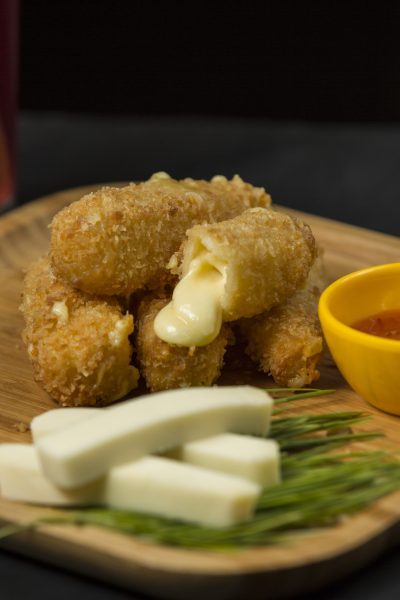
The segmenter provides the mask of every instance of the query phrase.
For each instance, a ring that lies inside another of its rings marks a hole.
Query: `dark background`
[[[207,2],[115,0],[21,0],[20,106],[24,109],[148,115],[214,115],[334,121],[394,121],[400,119],[400,4],[388,2],[337,3],[333,2]]]
[[[236,173],[256,185],[264,185],[276,203],[395,235],[399,233],[400,211],[400,3],[352,2],[207,2],[115,0],[20,0],[20,40],[19,137],[17,163],[17,199],[19,203],[74,186],[146,179],[154,171],[165,170],[175,177],[208,178],[219,172],[229,177]]]

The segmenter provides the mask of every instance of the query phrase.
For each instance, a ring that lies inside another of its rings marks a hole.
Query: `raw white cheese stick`
[[[280,456],[279,445],[274,440],[258,438],[242,435],[226,433],[189,443],[167,452],[167,456],[173,459],[242,477],[265,487],[280,483]],[[83,408],[61,408],[48,411],[34,418],[31,423],[31,431],[35,443],[42,437],[107,409]]]
[[[5,443],[0,445],[0,491],[2,496],[11,500],[38,504],[66,506],[89,505],[98,503],[103,494],[104,478],[73,490],[62,490],[45,478],[34,446],[29,444]]]
[[[104,504],[113,508],[136,511],[216,527],[222,527],[232,525],[249,518],[253,513],[260,491],[258,486],[237,477],[229,476],[164,458],[154,457],[146,457],[110,470],[107,476],[87,486],[71,491],[62,490],[51,483],[44,476],[33,445],[13,444],[1,444],[0,449],[0,488],[2,496],[11,500],[54,506],[100,505]]]
[[[192,442],[179,447],[166,455],[184,462],[214,470],[232,474],[254,482],[264,487],[268,487],[280,483],[281,479],[280,472],[280,455],[279,446],[276,441],[269,439],[264,439],[241,435],[226,433]]]
[[[70,489],[81,486],[102,476],[112,467],[141,457],[147,454],[161,452],[188,442],[228,431],[264,435],[268,433],[273,402],[270,396],[263,390],[249,386],[196,388],[167,391],[128,401],[109,408],[100,414],[76,423],[38,440],[37,447],[45,475],[56,485]]]
[[[185,521],[193,522],[214,527],[222,527],[229,526],[248,519],[252,515],[260,493],[260,487],[244,479],[187,464],[161,457],[145,457],[139,460],[111,469],[108,476],[104,499],[105,503],[115,508],[142,512]]]

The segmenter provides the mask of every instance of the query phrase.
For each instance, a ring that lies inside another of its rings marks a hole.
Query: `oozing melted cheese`
[[[207,345],[217,337],[222,324],[222,311],[221,300],[223,295],[226,279],[226,267],[217,263],[209,252],[203,251],[191,261],[188,272],[176,286],[170,303],[159,312],[154,322],[154,328],[157,336],[168,343],[186,347]]]

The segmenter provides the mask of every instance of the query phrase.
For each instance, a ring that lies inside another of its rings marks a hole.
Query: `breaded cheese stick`
[[[270,373],[277,384],[289,387],[300,387],[310,384],[319,378],[319,372],[317,366],[323,350],[323,338],[317,311],[318,299],[323,287],[322,258],[320,255],[314,263],[304,288],[298,291],[290,298],[270,311],[251,319],[242,321],[240,327],[247,343],[246,352],[259,366],[262,371]]]
[[[24,315],[26,324],[23,335],[33,367],[35,379],[48,392],[50,396],[64,406],[94,405],[105,405],[122,397],[137,385],[138,370],[130,364],[132,349],[128,336],[133,332],[133,316],[124,313],[118,300],[113,298],[106,299],[85,294],[72,288],[54,275],[47,257],[36,262],[26,274],[21,309]]]
[[[233,335],[229,326],[224,326],[215,340],[207,346],[188,348],[171,345],[161,340],[154,332],[154,318],[163,307],[168,303],[169,299],[156,299],[147,297],[142,300],[138,308],[136,347],[140,371],[146,382],[147,387],[153,392],[176,388],[212,385],[220,375],[224,356],[227,345],[233,343]]]
[[[187,240],[181,248],[182,260],[181,266],[176,268],[177,257],[170,261],[171,268],[183,277],[175,288],[172,301],[155,319],[155,330],[158,336],[165,341],[184,346],[209,344],[218,334],[222,322],[257,315],[282,302],[304,284],[315,257],[315,241],[309,227],[300,221],[282,213],[270,209],[253,208],[232,219],[215,224],[197,225],[187,232]]]
[[[155,289],[168,275],[166,265],[170,257],[179,247],[184,238],[186,230],[197,223],[218,221],[232,217],[253,206],[270,206],[270,196],[261,188],[256,188],[244,182],[236,175],[230,182],[220,175],[209,182],[189,179],[175,181],[164,173],[157,173],[146,182],[119,188],[106,187],[85,196],[59,212],[52,221],[51,258],[56,273],[75,287],[87,292],[106,295],[126,295],[142,288]]]

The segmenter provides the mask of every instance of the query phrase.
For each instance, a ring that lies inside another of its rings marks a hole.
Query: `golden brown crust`
[[[119,302],[113,298],[106,299],[95,296],[90,296],[72,288],[53,275],[48,258],[44,258],[36,262],[28,272],[25,278],[21,309],[24,315],[26,324],[23,335],[33,367],[36,381],[59,403],[66,406],[93,405],[102,405],[107,404],[123,396],[137,385],[138,374],[136,369],[130,365],[132,349],[128,339],[133,330],[133,317],[124,313]]]
[[[207,346],[201,347],[186,348],[168,344],[156,336],[153,325],[155,317],[162,308],[168,303],[169,299],[154,299],[149,297],[142,300],[139,307],[137,322],[137,329],[136,348],[140,371],[146,382],[148,388],[153,392],[168,389],[187,387],[212,385],[220,375],[224,356],[227,345],[232,342],[232,334],[228,326],[224,326],[216,339]]]
[[[104,188],[86,196],[57,214],[52,223],[51,259],[42,259],[28,272],[25,283],[22,307],[26,322],[24,337],[33,365],[36,379],[56,400],[65,405],[85,405],[106,404],[120,397],[137,385],[138,371],[130,365],[132,349],[128,339],[133,327],[133,320],[116,297],[134,294],[139,307],[137,353],[141,370],[151,391],[191,386],[211,385],[219,376],[226,347],[232,340],[231,328],[225,324],[217,338],[208,346],[188,349],[169,345],[155,336],[153,324],[156,314],[165,305],[179,273],[190,255],[187,250],[197,237],[211,240],[218,256],[230,269],[223,306],[225,321],[257,315],[241,324],[248,338],[247,352],[281,385],[302,386],[318,378],[317,364],[322,348],[322,338],[316,313],[317,292],[321,285],[321,269],[313,268],[305,288],[298,291],[305,281],[316,252],[314,239],[308,225],[269,208],[271,200],[263,188],[256,188],[236,177],[229,181],[220,175],[210,181],[187,179],[176,181],[161,172],[143,183],[129,185],[123,188]],[[181,244],[188,229],[188,241]],[[170,260],[170,271],[165,267]]]
[[[320,256],[314,264],[305,287],[297,292],[285,302],[269,311],[251,319],[242,321],[240,326],[247,342],[246,352],[259,366],[265,373],[270,373],[277,384],[290,387],[301,387],[311,383],[319,378],[319,372],[317,366],[323,350],[323,339],[317,311],[318,298],[324,284],[322,260]]]
[[[73,286],[90,293],[110,295],[126,295],[142,288],[152,289],[168,281],[169,275],[166,265],[170,257],[179,247],[185,235],[186,230],[196,223],[216,221],[232,217],[252,206],[269,206],[271,199],[262,188],[255,188],[236,177],[229,181],[222,177],[214,178],[211,182],[188,179],[178,182],[163,174],[158,174],[146,182],[119,188],[106,187],[88,195],[59,212],[52,221],[51,258],[55,272]]]

